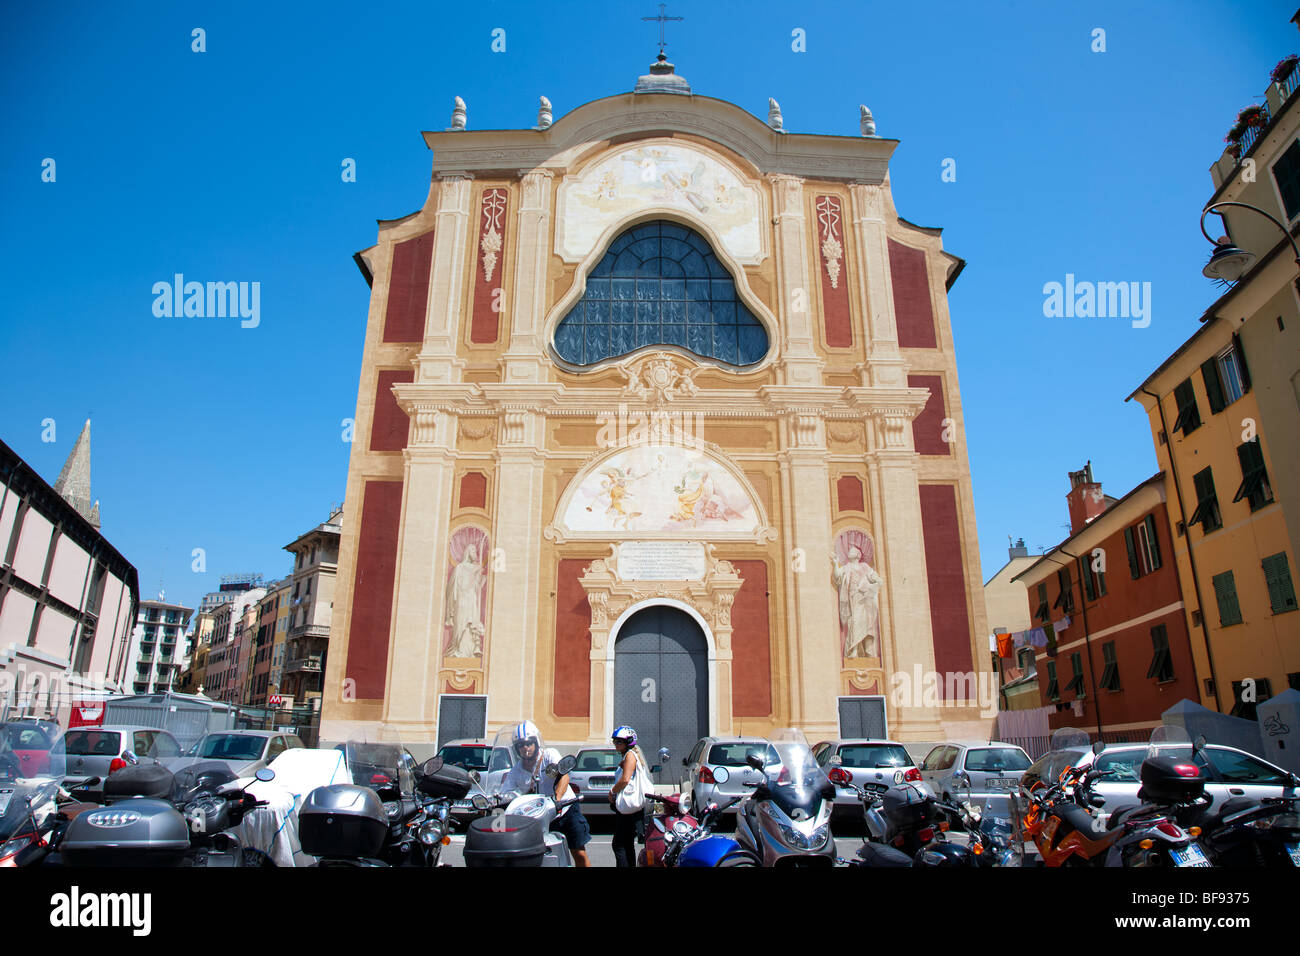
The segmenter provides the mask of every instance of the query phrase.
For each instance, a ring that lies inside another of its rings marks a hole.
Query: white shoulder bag
[[[628,814],[642,810],[646,803],[646,795],[649,788],[648,775],[644,766],[638,756],[635,768],[630,781],[615,797],[615,808],[619,813]]]

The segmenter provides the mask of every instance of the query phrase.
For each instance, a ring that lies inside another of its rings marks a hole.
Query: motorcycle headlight
[[[810,845],[814,847],[820,847],[825,845],[831,836],[829,824],[817,828],[812,834]]]
[[[810,845],[807,838],[800,832],[789,826],[777,823],[777,826],[784,842],[792,848],[807,849]]]

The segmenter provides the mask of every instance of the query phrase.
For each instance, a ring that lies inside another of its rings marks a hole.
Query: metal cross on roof
[[[660,54],[663,53],[666,42],[664,38],[664,23],[668,21],[682,21],[685,17],[670,17],[664,15],[666,3],[659,3],[660,14],[656,17],[642,17],[642,21],[658,21],[660,32],[659,42]]]

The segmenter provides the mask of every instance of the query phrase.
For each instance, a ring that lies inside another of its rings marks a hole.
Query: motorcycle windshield
[[[482,776],[480,783],[485,793],[493,795],[540,793],[551,795],[554,791],[553,778],[545,773],[545,767],[559,761],[558,751],[548,750],[540,732],[531,722],[521,721],[507,724],[496,733],[492,746],[492,769]]]
[[[363,741],[351,740],[343,745],[347,768],[354,784],[376,790],[396,787],[405,798],[415,793],[413,758],[400,743],[374,743]]]
[[[766,764],[763,771],[767,788],[774,804],[793,819],[816,815],[828,793],[834,794],[833,786],[823,769],[819,767],[803,734],[795,728],[782,728],[769,739],[779,758],[779,762]]]
[[[52,808],[57,794],[57,785],[53,783],[29,785],[0,781],[0,844],[5,843],[16,834],[32,830],[31,820],[33,812],[38,822],[45,817]]]

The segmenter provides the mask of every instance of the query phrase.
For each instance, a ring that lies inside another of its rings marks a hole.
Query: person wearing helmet
[[[621,754],[620,775],[611,788],[609,794],[609,799],[614,815],[614,828],[612,843],[616,867],[636,867],[635,841],[644,833],[644,812],[640,809],[626,813],[619,811],[615,802],[618,794],[632,783],[635,774],[643,774],[642,785],[647,792],[653,789],[649,779],[648,765],[637,743],[637,734],[631,726],[621,725],[613,731],[611,738],[614,748]]]
[[[544,747],[540,732],[532,721],[523,721],[515,726],[512,742],[514,764],[503,779],[502,790],[523,794],[539,793],[560,802],[569,794],[569,778],[568,774],[556,776],[546,773],[547,768],[559,762],[561,758],[557,749]],[[590,828],[578,802],[559,809],[550,829],[564,834],[577,867],[590,867],[590,859],[585,847],[590,841]]]

